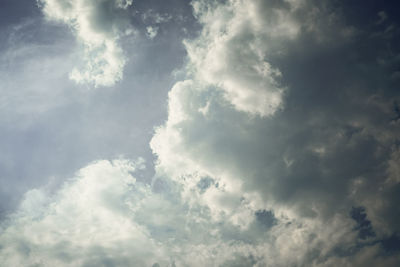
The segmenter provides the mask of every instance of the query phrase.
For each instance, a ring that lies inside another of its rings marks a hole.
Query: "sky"
[[[56,0],[1,0],[0,8],[0,265],[37,267],[57,266],[108,267],[121,266],[178,267],[182,266],[271,267],[400,266],[400,38],[400,6],[397,1],[355,0]]]

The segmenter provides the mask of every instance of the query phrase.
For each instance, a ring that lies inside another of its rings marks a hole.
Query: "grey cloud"
[[[44,108],[41,112],[35,101],[24,114],[39,114],[28,127],[14,133],[10,124],[5,124],[3,134],[10,140],[9,162],[19,162],[22,153],[12,152],[16,142],[24,139],[30,150],[21,145],[18,150],[25,152],[28,164],[43,166],[43,170],[22,168],[21,176],[32,170],[32,176],[59,173],[74,177],[58,187],[32,185],[17,210],[1,222],[0,259],[12,266],[35,264],[65,266],[124,266],[128,265],[167,266],[397,266],[399,262],[399,167],[398,80],[392,78],[398,67],[398,29],[392,11],[367,1],[361,8],[345,1],[331,3],[315,1],[200,1],[193,1],[195,15],[202,27],[198,36],[194,33],[199,26],[188,13],[189,7],[176,0],[177,18],[152,23],[160,27],[157,37],[152,40],[144,38],[145,28],[153,24],[142,17],[135,16],[130,22],[142,32],[135,39],[125,38],[119,43],[135,63],[127,63],[125,71],[131,74],[112,91],[91,92],[70,89],[71,82],[61,89],[68,101],[50,106],[43,94]],[[123,160],[89,162],[97,158],[114,158],[124,153],[129,159],[144,154],[151,160],[147,146],[152,134],[152,126],[163,119],[163,98],[167,96],[166,85],[173,87],[168,94],[168,118],[155,132],[150,144],[156,158],[155,174],[144,168],[146,162]],[[252,101],[269,90],[279,93],[279,103],[272,109],[261,102],[247,102],[246,93]],[[187,65],[176,76],[185,78],[174,85],[170,73],[183,63],[184,48],[188,49]],[[170,14],[171,10],[164,1],[150,14]],[[387,19],[377,24],[377,10],[387,13]],[[139,2],[134,10],[147,11],[145,2]],[[224,63],[215,67],[220,75],[215,75],[209,64]],[[191,34],[182,30],[190,20]],[[101,19],[94,19],[101,29],[106,28]],[[262,74],[255,69],[262,66],[269,70]],[[59,72],[68,72],[70,61]],[[56,148],[60,149],[62,156],[55,157]],[[76,175],[69,173],[85,165]],[[4,167],[7,176],[15,172]],[[59,61],[71,54],[68,49]],[[64,81],[54,73],[54,81]],[[8,156],[1,161],[6,167]],[[61,164],[72,159],[74,164]],[[238,103],[231,94],[238,94]]]
[[[387,172],[393,169],[393,153],[397,153],[399,130],[397,123],[393,123],[398,95],[395,91],[397,86],[390,78],[392,65],[388,62],[400,52],[391,45],[397,43],[398,35],[370,38],[371,26],[376,31],[385,31],[384,27],[366,21],[365,25],[346,23],[346,12],[332,5],[301,1],[292,13],[288,13],[298,25],[299,31],[293,38],[281,39],[277,37],[282,53],[269,53],[267,57],[268,62],[282,73],[280,83],[288,88],[283,99],[283,108],[269,118],[257,117],[235,110],[219,91],[218,86],[204,86],[202,79],[197,77],[175,85],[170,94],[169,120],[159,129],[151,144],[160,161],[159,168],[170,173],[178,181],[188,172],[203,172],[215,177],[224,177],[226,182],[240,183],[244,192],[256,192],[275,209],[283,206],[295,212],[300,220],[329,221],[339,214],[348,218],[353,206],[365,206],[378,241],[398,231],[397,214],[397,184]],[[312,253],[295,264],[313,264],[328,266],[343,262],[360,266],[381,249],[381,244],[373,246],[364,245],[352,255],[336,258],[334,250],[326,256],[320,253]],[[238,1],[228,1],[217,8],[199,12],[199,19],[205,23],[214,24],[207,19],[226,10],[242,7]],[[239,47],[252,39],[238,38],[232,40],[231,46]],[[277,9],[287,10],[289,3],[275,2]],[[268,3],[254,1],[254,5],[260,5],[259,11],[269,8]],[[340,242],[348,242],[348,247],[356,246],[358,241],[354,240]],[[391,265],[398,260],[397,256],[387,258]],[[274,35],[272,35],[266,44],[273,47]],[[193,42],[208,42],[201,37]],[[235,79],[240,79],[242,73],[237,73]],[[376,65],[378,59],[386,63]],[[222,33],[211,42],[223,37]],[[186,179],[182,183],[190,186]],[[237,54],[239,63],[242,55]],[[180,156],[170,158],[175,153]],[[188,53],[203,52],[194,50]]]
[[[323,44],[313,41],[312,35],[310,39],[301,39],[289,42],[287,54],[273,61],[282,69],[284,83],[288,85],[290,89],[285,99],[285,109],[278,113],[272,119],[253,118],[247,119],[247,114],[238,114],[225,107],[222,100],[212,96],[205,100],[202,93],[182,92],[185,103],[181,103],[184,115],[190,114],[190,119],[176,125],[183,137],[183,149],[189,148],[188,153],[197,154],[197,161],[204,162],[210,167],[221,168],[221,164],[226,164],[226,169],[232,169],[241,176],[256,177],[254,188],[264,183],[269,193],[275,194],[283,200],[300,197],[307,199],[307,193],[301,191],[315,188],[329,199],[329,191],[335,191],[333,198],[340,194],[346,195],[350,180],[364,175],[373,183],[383,182],[377,174],[386,172],[384,163],[388,161],[398,128],[390,123],[390,119],[395,113],[390,107],[394,100],[380,95],[379,88],[388,86],[383,80],[381,84],[367,84],[369,73],[374,73],[378,76],[382,75],[379,66],[374,67],[364,61],[365,70],[356,63],[364,51],[352,58],[345,57],[346,53],[357,53],[356,46],[360,43],[355,41],[336,44]],[[198,113],[198,109],[205,105],[207,100],[211,102],[206,117]],[[390,109],[384,109],[371,103],[378,95],[382,104]],[[387,92],[393,89],[389,84]],[[309,48],[304,51],[305,43]],[[247,178],[249,185],[253,182]],[[240,124],[233,121],[244,122]]]

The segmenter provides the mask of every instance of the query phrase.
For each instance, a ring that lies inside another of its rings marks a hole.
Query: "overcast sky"
[[[400,266],[400,6],[397,1],[359,0],[349,1],[281,0],[1,0],[0,8],[0,266],[147,266],[151,267],[182,266],[266,266],[271,267]]]

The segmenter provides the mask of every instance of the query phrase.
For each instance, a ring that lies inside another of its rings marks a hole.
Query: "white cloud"
[[[79,42],[84,46],[84,57],[83,59],[85,66],[74,68],[70,74],[70,78],[78,83],[88,83],[97,86],[111,86],[123,78],[123,68],[126,62],[122,49],[118,44],[118,40],[124,35],[129,33],[131,30],[126,16],[128,7],[132,4],[132,0],[75,0],[71,1],[57,0],[39,0],[46,18],[50,20],[64,23],[73,29]]]
[[[140,163],[135,163],[124,160],[116,160],[112,162],[100,161],[92,164],[81,170],[75,178],[66,183],[62,189],[54,196],[49,196],[42,190],[34,189],[27,193],[19,211],[9,220],[12,224],[1,233],[0,242],[2,248],[0,252],[0,261],[9,266],[106,266],[107,262],[115,266],[125,266],[135,264],[143,266],[150,266],[158,259],[162,261],[165,257],[159,245],[150,238],[148,230],[133,221],[134,210],[147,195],[151,193],[149,188],[145,186],[136,186],[136,181],[129,173],[140,167]]]
[[[19,210],[3,222],[0,234],[0,261],[8,266],[151,266],[155,263],[165,266],[209,266],[220,266],[236,259],[246,262],[250,260],[257,266],[281,266],[296,265],[306,261],[309,254],[318,249],[321,263],[314,266],[324,266],[325,257],[339,244],[344,247],[349,246],[355,234],[352,230],[353,224],[347,219],[338,216],[327,222],[296,218],[290,210],[275,208],[276,224],[265,225],[262,220],[256,220],[254,206],[228,208],[232,214],[239,215],[244,211],[251,221],[244,229],[234,222],[230,223],[229,214],[223,215],[215,221],[211,219],[208,209],[213,209],[212,202],[207,203],[191,202],[180,197],[182,187],[167,179],[157,177],[152,187],[145,183],[139,182],[134,178],[135,172],[143,167],[143,161],[132,161],[120,159],[112,161],[101,161],[95,162],[82,169],[56,193],[51,195],[44,189],[34,189],[27,192]],[[235,207],[235,202],[230,199],[226,202]]]
[[[271,55],[283,55],[290,52],[284,44],[292,41],[294,49],[303,44],[298,36],[305,28],[296,20],[302,16],[296,13],[304,1],[249,1],[231,0],[210,5],[205,1],[194,1],[195,14],[204,27],[199,38],[186,42],[189,59],[187,80],[176,83],[168,94],[168,118],[164,125],[158,127],[150,145],[157,157],[156,174],[151,184],[135,180],[135,173],[144,163],[126,160],[98,161],[84,168],[57,193],[51,196],[43,189],[33,189],[26,194],[20,208],[3,223],[0,235],[0,261],[9,266],[124,266],[137,265],[150,266],[156,262],[162,266],[319,266],[396,266],[400,256],[393,254],[385,255],[379,241],[397,229],[396,220],[388,221],[387,213],[392,210],[397,191],[391,188],[399,184],[398,171],[399,154],[397,150],[387,157],[385,148],[395,139],[392,131],[382,131],[382,117],[376,116],[377,125],[361,107],[367,97],[360,93],[354,100],[347,90],[348,80],[334,88],[349,99],[331,99],[330,90],[322,91],[319,79],[308,83],[298,78],[289,99],[292,106],[282,110],[284,89],[278,81],[285,78],[269,59]],[[357,221],[347,213],[354,204],[368,207],[367,218],[373,227],[381,227],[375,237],[359,238]],[[306,33],[320,35],[322,31],[317,24]],[[307,39],[306,44],[321,50],[335,48],[316,45]],[[323,103],[310,103],[308,96],[317,96]],[[126,8],[130,2],[113,2],[116,6]],[[319,51],[318,58],[324,58],[324,52]],[[377,107],[374,114],[383,114]],[[70,7],[66,4],[62,9],[68,11]],[[68,12],[59,16],[70,16]]]
[[[157,36],[158,32],[158,27],[153,26],[149,26],[147,27],[146,28],[147,36],[151,39],[153,39]]]
[[[269,63],[268,58],[274,53],[283,53],[281,44],[296,37],[300,27],[292,14],[295,8],[291,3],[283,1],[281,6],[274,8],[267,9],[268,4],[258,1],[229,0],[226,4],[212,4],[207,1],[193,1],[195,15],[201,23],[203,27],[201,34],[196,40],[185,42],[192,70],[196,79],[206,84],[215,86],[224,91],[226,99],[232,103],[236,109],[254,114],[265,116],[271,115],[282,106],[284,89],[279,83],[279,79],[282,75],[278,68],[274,67]],[[267,10],[267,15],[263,12]]]

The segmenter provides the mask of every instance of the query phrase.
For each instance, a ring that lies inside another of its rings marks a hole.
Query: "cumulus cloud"
[[[223,92],[225,98],[238,110],[261,116],[270,116],[283,107],[286,88],[284,84],[285,74],[275,62],[278,58],[287,56],[289,44],[302,37],[301,33],[312,33],[315,38],[322,42],[332,41],[336,39],[345,39],[351,37],[355,31],[354,27],[344,25],[339,15],[332,11],[328,5],[323,3],[309,3],[313,1],[293,1],[289,0],[275,1],[255,1],[229,0],[224,5],[217,2],[204,0],[192,2],[194,14],[203,28],[198,38],[184,41],[189,59],[188,70],[197,83],[201,83],[205,86],[214,86]]]
[[[129,173],[141,167],[140,162],[131,162],[124,160],[117,160],[112,162],[100,161],[88,166],[80,171],[75,178],[70,180],[55,196],[48,195],[44,190],[36,189],[30,191],[26,194],[19,210],[10,220],[11,226],[6,228],[1,235],[1,247],[0,258],[2,263],[12,266],[110,266],[126,266],[134,263],[143,266],[151,266],[156,258],[162,257],[162,253],[155,242],[150,238],[148,230],[139,225],[132,220],[133,211],[149,192],[147,186],[135,187],[135,179]]]
[[[169,93],[168,121],[158,129],[150,144],[158,159],[157,171],[169,176],[186,189],[186,198],[207,205],[216,221],[222,213],[232,224],[244,229],[252,224],[247,213],[242,211],[241,205],[257,210],[284,210],[303,225],[309,220],[312,224],[310,234],[323,235],[319,242],[336,239],[324,234],[324,230],[312,227],[337,220],[339,226],[330,225],[325,227],[349,231],[338,236],[331,249],[301,252],[279,258],[272,266],[308,265],[323,266],[336,266],[341,264],[351,266],[394,264],[400,259],[396,256],[382,256],[372,264],[371,259],[385,253],[387,239],[398,245],[398,216],[393,214],[398,198],[398,186],[396,170],[398,123],[391,120],[396,112],[393,92],[395,88],[388,77],[375,84],[367,83],[372,72],[385,77],[384,69],[373,63],[379,55],[389,56],[384,45],[386,39],[375,39],[376,54],[370,56],[366,50],[356,50],[369,37],[367,29],[344,23],[344,12],[332,5],[310,1],[231,1],[211,4],[206,1],[193,1],[194,12],[204,28],[198,38],[185,42],[189,57],[187,80],[176,83]],[[351,216],[354,207],[365,208],[367,220],[361,222]],[[371,225],[370,235],[354,234],[366,230],[359,226],[350,226],[349,219],[354,223]],[[200,185],[208,184],[210,189],[199,195],[194,194]],[[292,231],[286,230],[291,241],[295,238]],[[260,74],[260,66],[268,66],[268,70]],[[370,241],[359,240],[361,235]],[[342,244],[345,250],[338,249]],[[384,87],[387,93],[381,93]]]
[[[269,2],[239,1],[234,0],[224,5],[220,5],[209,1],[194,1],[193,6],[195,15],[203,26],[202,32],[195,41],[185,41],[191,67],[197,80],[209,85],[215,86],[222,90],[227,100],[239,110],[263,116],[271,115],[281,106],[284,88],[279,82],[281,75],[279,68],[271,66],[268,59],[272,53],[282,53],[280,46],[282,42],[295,38],[299,31],[299,27],[292,13],[297,9],[289,2],[283,1],[271,7]]]
[[[155,176],[149,181],[134,178],[145,163],[123,159],[95,162],[82,169],[54,195],[41,188],[27,192],[20,208],[1,225],[0,240],[0,261],[12,266],[35,264],[41,266],[275,266],[397,266],[400,261],[399,214],[397,204],[399,200],[399,121],[397,85],[390,78],[395,65],[393,56],[400,51],[386,48],[393,37],[378,35],[371,39],[370,30],[346,21],[344,10],[320,1],[284,1],[234,0],[213,2],[198,0],[193,2],[194,13],[203,28],[195,39],[185,41],[188,57],[186,77],[174,85],[168,95],[168,119],[157,129],[150,145],[157,158]],[[381,27],[373,16],[368,27]],[[373,49],[363,46],[372,41]]]
[[[95,162],[82,169],[55,194],[49,194],[44,188],[31,190],[25,194],[25,198],[18,211],[3,222],[0,238],[0,261],[10,266],[132,266],[201,266],[282,266],[298,265],[309,258],[318,259],[315,266],[333,266],[338,263],[329,256],[338,247],[345,249],[352,249],[351,242],[356,234],[352,229],[354,225],[351,220],[339,216],[325,223],[297,218],[286,209],[275,209],[276,213],[264,210],[254,211],[249,205],[245,208],[248,212],[247,216],[251,222],[244,228],[228,220],[225,213],[218,219],[213,219],[211,212],[212,206],[199,202],[191,202],[181,195],[183,188],[167,178],[157,177],[151,184],[135,179],[135,174],[143,168],[143,160],[134,161],[119,159],[112,161],[101,161]],[[360,252],[374,257],[379,251],[379,247],[374,246]],[[203,194],[211,190],[215,185],[203,188]],[[346,264],[352,261],[339,259]],[[191,193],[199,194],[199,190]]]
[[[118,41],[123,35],[130,34],[132,31],[127,17],[128,13],[128,9],[132,4],[132,0],[103,0],[99,1],[85,0],[63,1],[65,0],[38,0],[47,19],[65,24],[72,28],[78,40],[82,45],[84,50],[83,56],[84,66],[74,68],[70,74],[70,78],[78,83],[87,83],[96,86],[111,86],[123,78],[123,70],[126,60]]]

